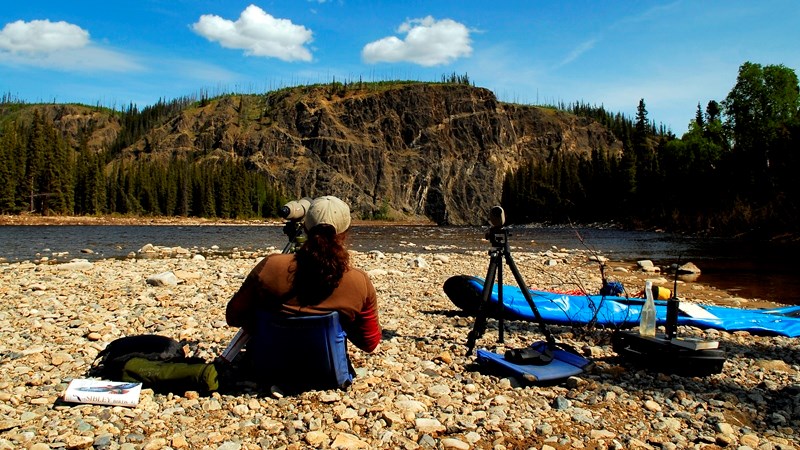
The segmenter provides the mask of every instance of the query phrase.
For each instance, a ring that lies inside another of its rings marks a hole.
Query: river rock
[[[361,440],[356,436],[351,434],[345,433],[340,433],[336,435],[336,436],[331,446],[334,449],[354,450],[359,449],[368,449],[370,445]]]
[[[415,421],[415,428],[418,432],[427,433],[437,433],[445,431],[446,427],[440,423],[437,419],[427,418],[417,418]]]
[[[58,270],[73,270],[77,271],[82,270],[87,270],[93,268],[93,263],[92,263],[85,259],[74,259],[67,263],[57,264],[52,267]]]
[[[172,272],[164,272],[155,275],[149,276],[146,280],[147,284],[155,286],[177,286],[180,281],[176,275]]]
[[[450,438],[445,438],[441,440],[442,448],[447,449],[463,450],[467,450],[471,447],[469,444],[458,439]]]
[[[417,256],[417,257],[412,258],[409,263],[410,266],[416,268],[421,269],[425,269],[429,268],[429,265],[425,259],[421,256]]]
[[[660,272],[660,268],[654,265],[652,261],[648,260],[638,260],[637,263],[640,269],[645,272],[648,273],[655,273]]]
[[[679,275],[696,275],[701,273],[700,269],[692,262],[688,262],[678,267],[677,271]]]

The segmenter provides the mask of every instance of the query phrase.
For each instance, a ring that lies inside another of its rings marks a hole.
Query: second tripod
[[[479,309],[473,328],[467,338],[467,354],[471,354],[474,349],[477,340],[485,333],[490,306],[490,299],[495,281],[497,281],[497,288],[498,336],[498,342],[504,343],[503,281],[503,267],[504,263],[509,266],[516,282],[530,307],[549,346],[554,348],[555,340],[546,326],[516,265],[511,255],[508,240],[509,232],[503,224],[503,213],[501,207],[494,207],[492,213],[492,225],[486,236],[492,247],[489,252],[490,260],[482,291]]]

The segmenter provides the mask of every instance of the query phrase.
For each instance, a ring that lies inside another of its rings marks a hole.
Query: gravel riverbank
[[[446,278],[460,274],[484,276],[488,262],[487,252],[464,253],[449,249],[420,255],[411,243],[403,253],[353,252],[353,263],[369,272],[378,291],[384,340],[374,355],[349,350],[358,375],[349,390],[308,392],[297,396],[272,395],[257,386],[245,386],[240,392],[202,396],[192,393],[157,394],[145,389],[136,408],[67,404],[59,399],[70,379],[83,377],[97,354],[109,342],[121,336],[156,333],[191,342],[192,353],[211,362],[237,332],[224,324],[224,306],[263,252],[201,257],[189,250],[154,248],[149,257],[54,264],[43,261],[0,264],[0,448],[185,449],[325,448],[546,449],[700,448],[769,449],[800,448],[800,340],[681,328],[682,334],[716,338],[729,354],[723,373],[698,379],[647,372],[628,365],[611,350],[610,331],[552,327],[559,339],[587,353],[597,364],[591,372],[551,387],[522,386],[515,380],[480,372],[463,346],[474,321],[454,307],[441,289]],[[543,253],[514,249],[515,260],[530,288],[595,289],[600,286],[599,272],[585,251],[564,249]],[[691,282],[680,287],[681,296],[700,302],[761,306]],[[612,261],[609,276],[638,291],[647,276],[669,287],[670,281],[638,272],[635,262]],[[521,347],[541,337],[535,324],[507,321],[506,347]],[[159,287],[146,283],[147,277],[172,271],[181,283]],[[498,351],[496,321],[478,344]]]

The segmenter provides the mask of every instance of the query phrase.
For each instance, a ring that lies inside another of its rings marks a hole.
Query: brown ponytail
[[[349,254],[344,245],[345,233],[336,234],[335,229],[329,225],[321,224],[314,227],[307,232],[307,239],[295,254],[296,266],[292,280],[293,288],[301,305],[315,305],[329,297],[340,281],[349,266]]]

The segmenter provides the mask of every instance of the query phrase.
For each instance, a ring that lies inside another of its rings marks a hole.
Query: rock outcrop
[[[333,194],[346,199],[358,216],[367,217],[384,207],[393,215],[407,217],[424,216],[440,224],[485,224],[488,208],[499,203],[504,174],[534,159],[549,159],[559,152],[574,152],[588,157],[593,149],[621,152],[621,143],[606,129],[594,121],[551,109],[502,103],[487,89],[451,84],[400,83],[392,85],[331,85],[291,88],[260,96],[227,96],[216,99],[201,107],[187,109],[128,150],[138,155],[180,151],[198,152],[214,157],[245,157],[249,167],[265,172],[294,197]]]
[[[51,121],[76,151],[85,136],[90,150],[101,152],[115,146],[113,158],[159,161],[188,154],[193,159],[242,158],[248,169],[262,172],[290,197],[337,195],[349,202],[356,218],[370,218],[379,212],[392,218],[426,218],[440,224],[465,225],[486,225],[488,209],[500,202],[504,175],[534,160],[545,161],[565,152],[587,157],[595,150],[621,153],[623,144],[608,130],[595,121],[553,109],[502,103],[487,89],[457,84],[395,82],[316,85],[283,89],[263,95],[226,95],[197,102],[175,102],[146,113],[150,120],[146,129],[123,128],[127,115],[100,108],[77,105],[35,105],[24,109],[29,120],[35,112]],[[6,107],[0,113],[0,117],[15,108]],[[120,149],[123,140],[132,144]],[[124,131],[124,140],[116,138]]]

